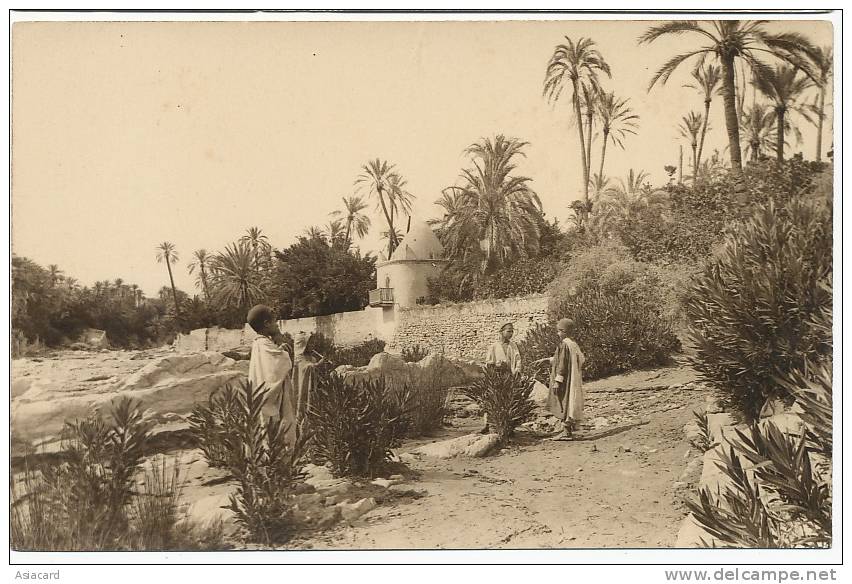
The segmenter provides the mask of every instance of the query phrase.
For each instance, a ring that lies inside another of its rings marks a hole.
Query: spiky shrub
[[[342,376],[332,372],[320,377],[308,410],[308,424],[312,432],[310,443],[313,455],[318,463],[330,463],[334,476],[375,476],[391,458],[393,448],[399,445],[407,429],[407,416],[411,401],[411,391],[406,387],[394,390],[387,387],[383,378],[376,380],[362,380],[347,384]]]
[[[723,493],[716,493],[705,487],[698,493],[698,500],[686,502],[694,519],[724,547],[829,547],[831,543],[832,494],[830,464],[832,438],[832,389],[830,364],[824,364],[811,376],[797,371],[780,380],[794,395],[802,411],[803,431],[793,434],[785,433],[770,421],[752,423],[748,431],[737,430],[737,440],[722,454],[721,469],[730,480]]]
[[[813,315],[831,310],[832,245],[831,214],[825,206],[795,199],[781,213],[772,202],[756,209],[753,217],[730,233],[719,255],[695,281],[686,308],[692,327],[692,335],[698,348],[693,364],[704,378],[724,391],[727,404],[743,413],[747,419],[755,419],[769,397],[793,398],[775,379],[804,366],[806,360],[814,361],[830,353],[830,332],[811,325]]]
[[[418,362],[425,358],[430,352],[427,348],[423,348],[419,345],[415,345],[412,347],[404,347],[401,352],[401,358],[406,362]]]
[[[313,355],[315,351],[329,360],[329,366],[323,368],[329,370],[334,367],[342,365],[363,366],[369,364],[370,360],[374,355],[383,351],[386,343],[379,339],[370,339],[352,347],[337,347],[331,339],[321,333],[314,333],[310,338],[306,347],[306,353]]]
[[[442,427],[445,418],[448,410],[448,403],[451,381],[448,364],[445,357],[437,353],[430,361],[427,367],[424,367],[411,398],[411,405],[408,415],[408,436],[419,436],[428,434]]]
[[[488,365],[483,368],[483,375],[464,389],[463,393],[475,402],[488,417],[488,422],[501,441],[505,441],[513,432],[516,427],[532,418],[535,406],[530,397],[535,379],[521,373],[512,373],[508,367]]]
[[[257,389],[250,382],[242,382],[236,387],[234,416],[224,419],[224,444],[228,468],[237,483],[236,491],[230,495],[228,508],[234,513],[237,522],[245,528],[249,540],[269,545],[285,540],[292,530],[292,499],[295,495],[295,488],[302,478],[299,469],[305,443],[297,428],[291,428],[284,419],[284,392],[278,392],[277,409],[278,416],[265,417],[263,411],[270,398],[270,389],[261,384]]]
[[[63,431],[62,445],[66,460],[60,465],[44,465],[39,468],[26,470],[23,482],[23,493],[13,493],[11,530],[13,548],[23,550],[86,550],[127,549],[128,518],[126,506],[132,494],[131,488],[134,478],[142,463],[143,450],[149,435],[149,426],[143,419],[143,411],[139,403],[123,397],[112,405],[109,425],[98,416],[67,423]]]
[[[206,404],[196,404],[188,419],[191,433],[197,444],[204,454],[210,466],[215,467],[227,467],[229,450],[225,440],[233,429],[240,410],[236,389],[232,385],[228,385],[211,393]]]

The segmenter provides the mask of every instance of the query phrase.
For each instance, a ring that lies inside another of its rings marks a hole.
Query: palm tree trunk
[[[759,153],[760,143],[757,141],[752,141],[750,144],[752,149],[751,158],[752,162],[757,163],[759,160]]]
[[[580,107],[580,100],[579,89],[577,81],[573,81],[574,99],[574,106],[577,123],[579,141],[582,167],[583,171],[583,184],[584,202],[587,206],[589,199],[589,195],[588,190],[589,184],[588,168],[586,164],[585,143],[583,134],[582,119],[582,115]]]
[[[783,108],[779,108],[777,111],[777,140],[776,149],[777,161],[780,165],[784,160],[784,121],[785,113]]]
[[[683,183],[683,154],[682,143],[679,147],[679,161],[678,170],[679,174],[678,183],[681,184]]]
[[[826,90],[825,89],[826,82],[821,85],[818,106],[818,122],[817,133],[816,156],[816,161],[821,163],[822,140],[824,116],[825,94]]]
[[[710,99],[705,99],[705,110],[701,133],[700,141],[698,149],[697,160],[697,164],[701,165],[700,164],[703,152],[703,148],[708,125],[709,113],[711,101]]]
[[[203,262],[200,262],[202,282],[202,285],[205,296],[205,299],[209,302],[210,299],[208,287],[205,267]]]
[[[173,278],[172,271],[170,266],[170,262],[168,257],[165,258],[170,281],[175,305],[175,309],[176,317],[180,319],[180,311],[177,297],[176,293],[176,289]]]
[[[348,245],[351,245],[350,237],[352,222],[352,218],[351,214],[348,218],[347,223],[345,238],[346,241]]]
[[[692,149],[692,158],[693,174],[692,179],[693,185],[695,184],[698,172],[697,161],[697,144],[694,140],[691,145]]]
[[[599,170],[599,174],[600,180],[603,180],[603,176],[604,164],[606,150],[609,131],[605,128],[603,131],[603,141],[602,145],[601,158]]]
[[[389,247],[388,260],[395,249],[394,242],[395,237],[394,236],[393,221],[391,217],[388,212],[387,207],[384,200],[382,190],[381,188],[377,188],[377,191],[382,209],[389,227]]]
[[[723,82],[724,94],[723,96],[726,126],[729,142],[729,146],[732,171],[738,175],[742,175],[742,162],[737,111],[736,92],[734,78],[735,70],[734,59],[733,55],[722,55]]]
[[[593,117],[593,111],[591,108],[591,104],[586,104],[589,109],[587,113],[587,121],[586,144],[586,160],[587,176],[591,179],[591,151],[592,139]]]

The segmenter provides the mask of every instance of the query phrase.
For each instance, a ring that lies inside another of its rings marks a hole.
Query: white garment
[[[277,345],[266,336],[258,335],[253,342],[248,375],[249,381],[255,389],[262,383],[271,393],[282,387],[282,383],[289,379],[292,366],[292,362],[286,349]]]
[[[503,364],[507,364],[513,373],[519,372],[521,368],[521,357],[517,345],[514,341],[510,341],[505,346],[501,339],[488,347],[486,358],[486,364],[496,365]]]

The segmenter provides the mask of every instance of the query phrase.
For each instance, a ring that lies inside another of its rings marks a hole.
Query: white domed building
[[[422,221],[411,219],[399,245],[389,259],[381,254],[377,266],[377,289],[370,292],[369,303],[371,307],[407,307],[415,305],[428,294],[428,279],[437,277],[449,261],[443,258],[444,248],[429,225]]]

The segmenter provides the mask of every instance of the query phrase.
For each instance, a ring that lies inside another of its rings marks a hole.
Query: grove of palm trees
[[[184,496],[220,501],[231,514],[206,549],[542,548],[647,547],[832,548],[833,183],[834,51],[778,20],[655,20],[617,47],[601,22],[588,26],[585,33],[553,37],[549,54],[540,56],[535,106],[519,117],[531,127],[557,127],[566,148],[544,153],[516,120],[493,119],[487,132],[442,146],[456,159],[454,173],[440,173],[441,189],[423,190],[414,159],[387,136],[386,150],[360,152],[356,164],[329,145],[323,163],[348,177],[344,190],[281,195],[283,211],[260,211],[254,225],[235,225],[215,247],[191,229],[151,240],[146,253],[161,282],[155,296],[121,278],[84,285],[58,264],[41,265],[24,255],[11,256],[12,357],[30,380],[62,370],[62,359],[84,359],[89,372],[67,374],[81,387],[92,380],[114,388],[171,351],[173,341],[200,329],[244,329],[250,308],[267,304],[277,321],[329,316],[367,310],[380,266],[403,250],[411,220],[426,220],[443,248],[442,268],[415,306],[385,308],[386,322],[399,310],[464,309],[465,303],[545,299],[546,307],[516,339],[523,366],[503,378],[481,363],[483,380],[423,380],[403,391],[385,379],[346,384],[339,380],[391,346],[391,338],[372,338],[356,346],[335,345],[332,327],[311,341],[318,359],[317,392],[295,444],[285,445],[282,418],[259,413],[269,399],[262,388],[216,389],[181,416],[181,442],[144,452],[203,472],[186,478]],[[565,318],[582,355],[579,365],[586,393],[585,411],[568,440],[549,440],[555,423],[542,396],[564,381],[542,364],[560,345]],[[111,510],[123,531],[100,534],[104,549],[146,549],[135,530],[140,518],[128,511],[138,492]],[[489,455],[429,455],[429,446],[480,432],[495,436]],[[462,358],[440,350],[433,346],[401,346],[400,369]],[[106,371],[82,341],[91,330],[104,331],[120,374]],[[265,216],[309,217],[285,241]],[[621,80],[639,78],[612,57],[629,50],[644,78],[629,91]],[[13,526],[20,545],[35,545],[31,518]],[[569,163],[574,173],[555,187],[548,177]],[[225,351],[236,372],[252,355]],[[411,131],[412,150],[428,143],[427,130]],[[279,178],[302,170],[283,161]],[[404,91],[393,82],[374,91]],[[85,434],[79,421],[64,431]],[[254,194],[234,197],[252,207]],[[287,352],[293,357],[294,339],[286,335]],[[660,47],[677,48],[657,61]]]

